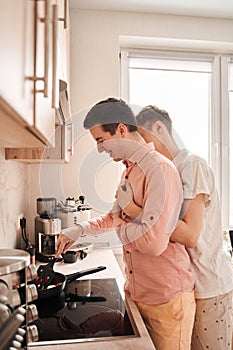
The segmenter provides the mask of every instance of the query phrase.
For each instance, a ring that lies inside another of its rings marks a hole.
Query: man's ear
[[[163,123],[162,122],[158,120],[159,121],[156,121],[153,125],[153,133],[156,135],[160,134],[164,131],[164,127],[165,127]]]
[[[121,136],[124,137],[127,131],[127,128],[125,124],[121,123],[118,125],[118,130]]]

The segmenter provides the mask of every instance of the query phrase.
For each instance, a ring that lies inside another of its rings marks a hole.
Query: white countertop
[[[69,263],[59,262],[55,263],[54,268],[55,271],[60,272],[64,274],[68,274],[72,273],[76,271],[80,271],[85,270],[92,267],[96,267],[101,265],[106,266],[106,270],[101,271],[97,273],[88,275],[88,279],[111,278],[123,278],[123,276],[119,266],[116,262],[114,255],[111,249],[96,249],[96,248],[86,255],[88,256],[81,261],[78,257],[77,262],[73,263]],[[85,280],[86,276],[80,278]]]
[[[90,341],[66,344],[48,345],[45,346],[41,345],[29,345],[27,349],[32,350],[56,350],[77,350],[77,348],[80,350],[92,349],[99,350],[110,350],[118,350],[122,349],[133,350],[154,350],[155,348],[149,336],[146,328],[143,322],[139,312],[134,302],[130,298],[128,294],[123,292],[124,278],[121,270],[111,249],[95,249],[88,254],[87,257],[82,260],[78,259],[76,263],[66,264],[63,262],[56,263],[54,267],[55,271],[65,274],[69,274],[78,271],[80,271],[99,266],[106,266],[106,269],[102,271],[88,275],[89,279],[100,279],[115,278],[122,293],[122,296],[125,302],[126,308],[130,318],[135,325],[138,335],[134,337],[125,337],[121,339],[101,340],[101,338],[94,342]],[[85,279],[87,276],[84,276],[79,279]]]

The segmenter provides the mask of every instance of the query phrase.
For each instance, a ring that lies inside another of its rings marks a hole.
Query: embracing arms
[[[204,215],[205,205],[205,194],[198,194],[194,199],[188,200],[184,200],[183,209],[183,215],[182,220],[179,220],[176,228],[172,234],[170,238],[173,241],[183,244],[188,248],[194,248],[197,244],[198,239],[200,234]]]

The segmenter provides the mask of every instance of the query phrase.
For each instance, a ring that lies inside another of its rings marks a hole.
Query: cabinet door
[[[15,110],[18,115],[29,125],[33,126],[33,102],[34,98],[33,89],[33,85],[31,81],[25,79],[26,76],[33,76],[34,52],[34,28],[33,24],[34,12],[34,2],[29,0],[1,0],[0,21],[0,43],[1,47],[0,62],[0,97]]]
[[[59,96],[57,73],[57,29],[58,19],[57,6],[55,3],[48,0],[42,1],[36,1],[36,23],[35,47],[36,55],[35,73],[37,80],[35,83],[35,129],[39,130],[46,138],[50,144],[54,145],[55,117],[55,108],[58,108]]]
[[[57,39],[58,45],[58,75],[59,79],[66,82],[68,86],[68,93],[70,88],[70,55],[70,20],[69,11],[68,0],[56,0],[58,7],[58,35]]]

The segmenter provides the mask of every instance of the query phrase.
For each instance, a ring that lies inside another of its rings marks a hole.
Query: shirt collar
[[[136,164],[139,163],[145,156],[145,155],[149,153],[150,152],[155,150],[153,142],[148,143],[141,146],[143,147],[138,148],[127,160],[124,160],[124,164],[130,165],[128,164],[130,163]]]

